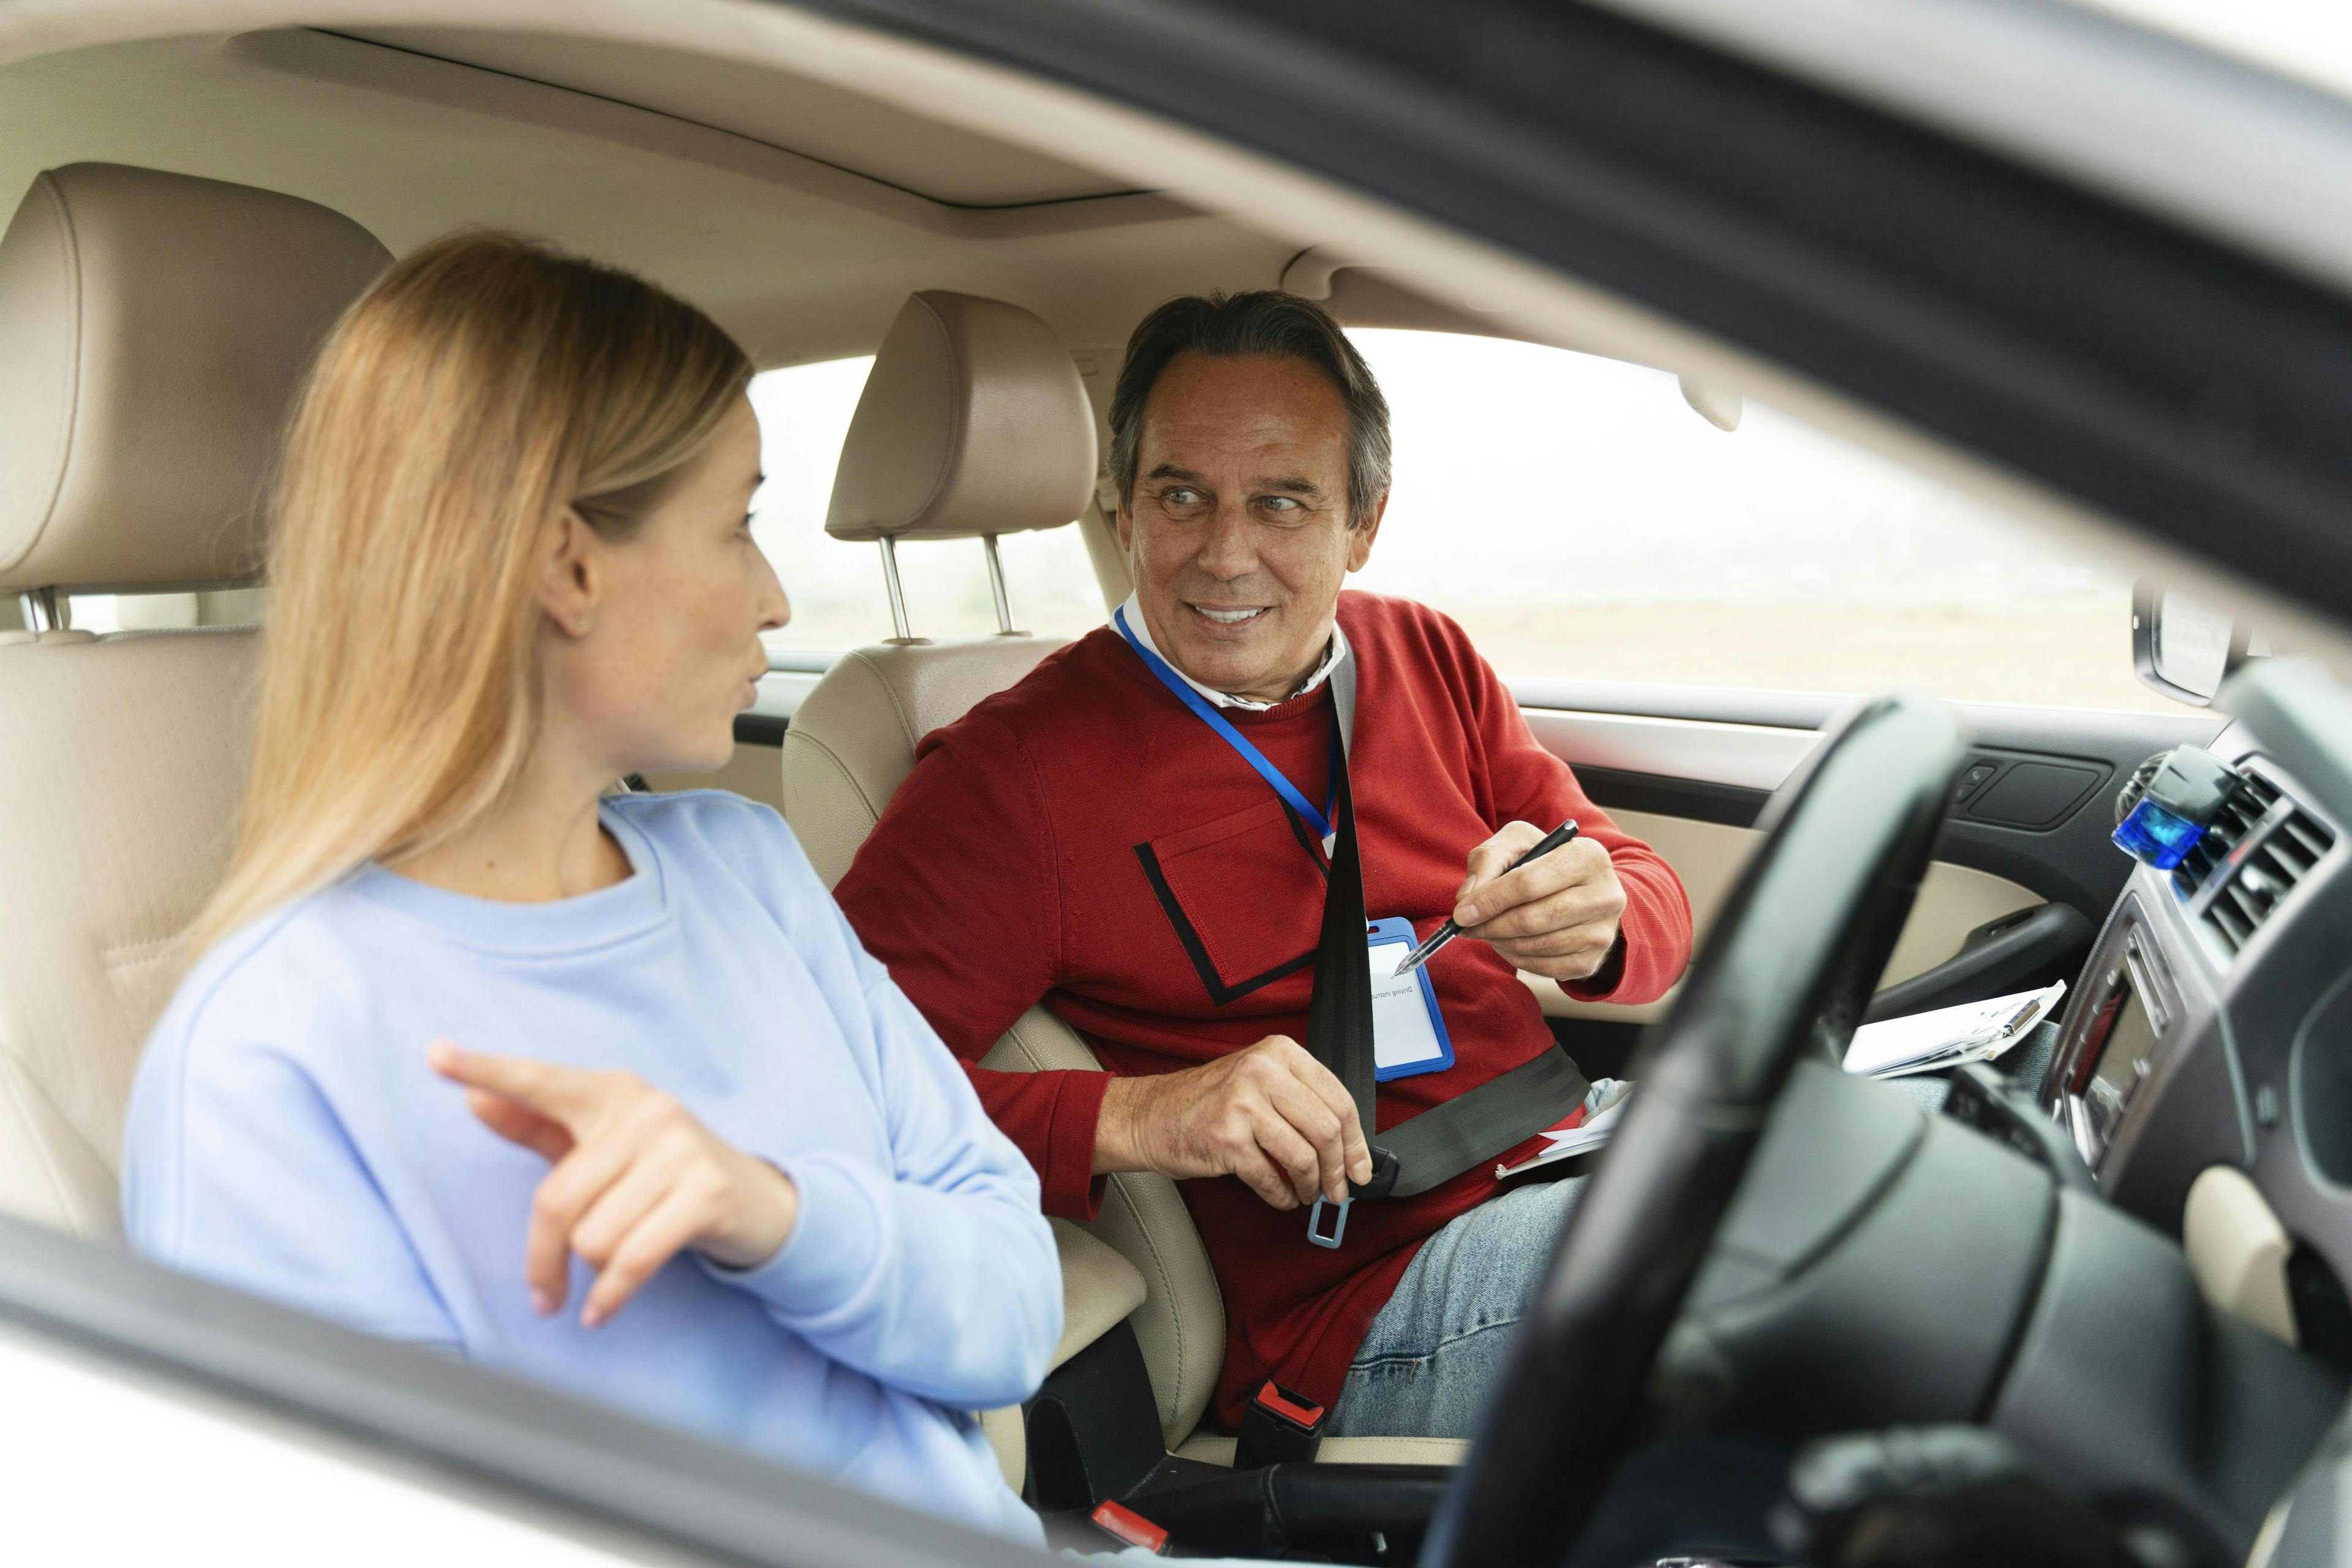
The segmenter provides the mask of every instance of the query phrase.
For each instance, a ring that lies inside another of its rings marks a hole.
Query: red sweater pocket
[[[1213,1004],[1221,1006],[1311,964],[1321,916],[1326,875],[1310,830],[1278,800],[1268,801],[1135,847],[1153,890]]]

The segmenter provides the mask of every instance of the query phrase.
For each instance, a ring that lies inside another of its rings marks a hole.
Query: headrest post
[[[1026,635],[1016,630],[1013,625],[1008,593],[1000,556],[997,534],[982,534],[982,540],[994,609],[1001,636]]]
[[[895,554],[895,540],[890,534],[883,534],[878,538],[887,595],[896,639],[902,642],[911,640],[911,634]]]
[[[23,590],[18,596],[21,614],[26,629],[36,633],[56,632],[63,629],[57,591],[52,587]]]

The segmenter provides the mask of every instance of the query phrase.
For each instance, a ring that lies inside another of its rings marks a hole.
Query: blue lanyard
[[[1129,626],[1122,607],[1113,613],[1116,628],[1160,681],[1225,741],[1311,827],[1318,839],[1329,839],[1334,832],[1329,817],[1336,805],[1339,768],[1343,765],[1336,724],[1334,728],[1330,803],[1319,813],[1295,785],[1264,754],[1155,652],[1144,645]]]

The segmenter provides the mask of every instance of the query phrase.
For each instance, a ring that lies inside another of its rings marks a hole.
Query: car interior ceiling
[[[1598,1436],[1613,1446],[1607,1487],[1572,1500],[1587,1562],[1648,1560],[1696,1550],[1783,1555],[1790,1471],[1821,1438],[1930,1427],[1952,1447],[1913,1502],[1930,1522],[2049,1520],[2103,1548],[2129,1530],[2161,1532],[2190,1563],[2242,1561],[2273,1506],[2339,1417],[2352,1365],[2352,1144],[2337,1131],[2352,1075],[2305,1044],[2346,1022],[2339,952],[2352,802],[2352,731],[2313,689],[2259,671],[2235,719],[1967,708],[1968,739],[1916,742],[1915,792],[1948,811],[1847,879],[1883,929],[1818,961],[1867,962],[1847,1023],[2081,976],[2069,1013],[2042,1037],[2032,1082],[1975,1072],[1937,1109],[1803,1057],[1797,1022],[1745,1071],[1759,1117],[1737,1184],[1650,1217],[1694,1231],[1680,1314],[1625,1341],[1622,1300],[1560,1313],[1558,1331],[1619,1351],[1638,1378]],[[1339,263],[1343,248],[851,91],[821,77],[639,42],[435,26],[221,34],[105,45],[0,66],[0,191],[15,195],[42,170],[83,161],[167,169],[301,196],[352,218],[395,255],[460,223],[496,222],[634,268],[703,305],[769,368],[871,353],[909,293],[949,289],[1032,311],[1081,365],[1098,425],[1128,328],[1171,294],[1289,284],[1324,298],[1348,324],[1510,333],[1421,271]],[[1173,1197],[1131,1183],[1100,1237],[1064,1238],[1074,1292],[1123,1303],[1063,1357],[1044,1393],[1002,1443],[1009,1479],[1066,1524],[1106,1499],[1153,1500],[1204,1549],[1322,1551],[1342,1561],[1411,1561],[1433,1519],[1460,1533],[1454,1449],[1397,1447],[1249,1470],[1171,1388],[1167,1338],[1218,1316],[1214,1283]],[[2208,747],[2264,795],[2248,852],[2300,823],[2318,849],[2260,905],[2284,911],[2260,942],[2226,924],[2229,866],[2181,892],[2108,848],[2108,804],[2142,759],[2183,743]],[[1801,771],[1779,790],[1593,767],[1592,797],[1633,819],[1737,830],[1741,857],[1826,776]],[[2284,1322],[2227,1300],[2181,1243],[2219,1166],[2248,1170],[2260,1190],[2242,1225],[2283,1226]],[[1697,1013],[1591,1014],[1562,1006],[1553,1026],[1593,1064],[1655,1063]],[[1889,966],[1911,909],[1909,879],[2010,889],[1900,968]],[[1688,721],[1822,731],[1853,755],[1888,719],[1753,709],[1728,696]],[[1834,880],[1789,854],[1777,884],[1736,858],[1715,889],[1727,931],[1754,923],[1756,901]],[[1600,312],[1524,335],[1669,363],[1678,349]],[[2105,1121],[2090,1085],[2135,1005],[2156,1014],[2145,1062]],[[1037,1014],[999,1050],[1027,1067],[1091,1064],[1082,1044]],[[1526,1500],[1541,1479],[1486,1456],[1476,1473],[1496,1499]],[[1811,1550],[1834,1555],[1866,1508],[1814,1512]],[[1145,1283],[1132,1254],[1190,1247],[1183,1284]],[[771,790],[788,765],[769,736],[742,749]],[[1615,1176],[1683,1193],[1665,1153]],[[1619,700],[1568,682],[1548,706],[1568,713]],[[2037,803],[2023,819],[1990,806],[1999,779]],[[45,1217],[104,1240],[110,1219],[96,1211]],[[1958,1446],[1962,1427],[2009,1445],[1990,1454]],[[1791,1018],[1822,1002],[1820,986],[1784,998]]]

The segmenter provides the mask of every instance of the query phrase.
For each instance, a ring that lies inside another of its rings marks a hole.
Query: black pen
[[[1402,975],[1423,963],[1440,949],[1463,932],[1456,922],[1449,918],[1400,963],[1391,974]],[[1578,836],[1579,824],[1569,818],[1507,868],[1506,875],[1561,847]]]

